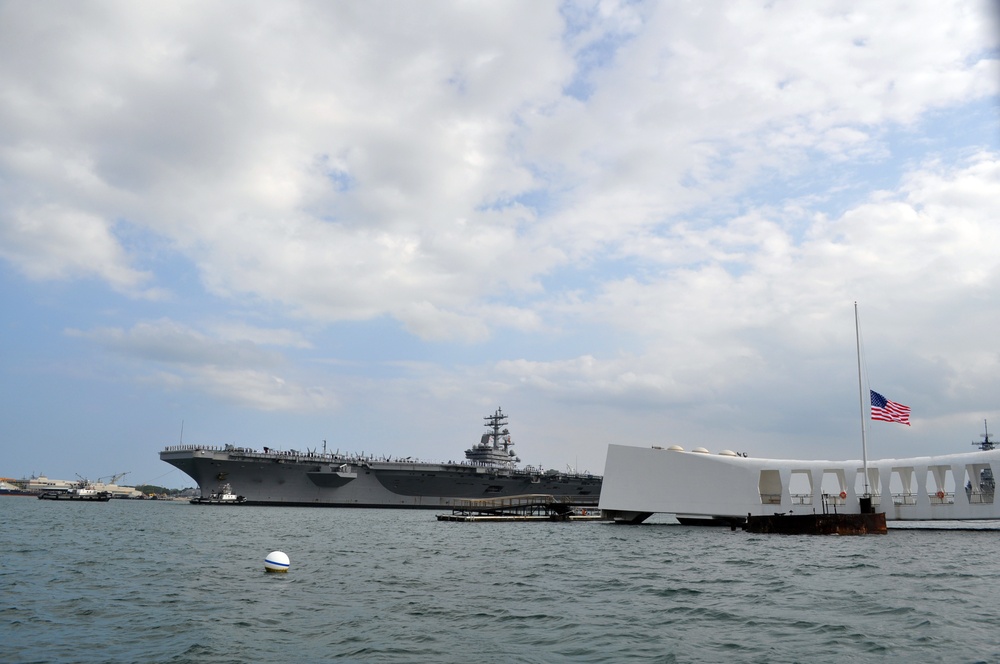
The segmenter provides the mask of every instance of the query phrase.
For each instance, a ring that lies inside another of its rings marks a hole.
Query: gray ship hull
[[[576,504],[597,506],[603,480],[599,476],[532,471],[528,469],[500,468],[464,463],[425,463],[381,461],[365,458],[328,454],[261,452],[228,446],[224,448],[183,445],[169,447],[160,452],[160,458],[190,476],[207,496],[221,482],[227,482],[252,505],[450,509],[457,500],[539,494],[571,497]]]

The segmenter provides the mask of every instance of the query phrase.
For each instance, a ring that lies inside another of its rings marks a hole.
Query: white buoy
[[[273,551],[267,555],[264,562],[266,572],[287,572],[290,564],[289,558],[284,552],[278,551]]]

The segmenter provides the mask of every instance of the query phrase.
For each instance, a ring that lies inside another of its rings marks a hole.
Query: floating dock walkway
[[[568,496],[557,496],[542,494],[527,494],[525,495],[486,499],[468,499],[457,501],[450,514],[437,514],[438,521],[484,522],[543,521],[603,521],[595,499],[590,499]]]

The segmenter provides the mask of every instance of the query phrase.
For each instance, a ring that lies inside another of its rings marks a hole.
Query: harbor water
[[[474,662],[945,662],[1000,662],[1000,630],[996,625],[1000,562],[997,531],[892,530],[885,536],[852,537],[762,536],[721,528],[683,527],[662,521],[633,527],[603,523],[438,523],[433,511],[196,506],[166,501],[113,501],[101,504],[58,503],[25,498],[1,498],[0,523],[4,549],[0,577],[0,662]],[[263,558],[274,549],[286,552],[292,562],[288,574],[265,574]]]

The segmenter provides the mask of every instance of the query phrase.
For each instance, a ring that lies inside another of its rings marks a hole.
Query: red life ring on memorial
[[[938,499],[943,499],[945,495],[946,494],[942,491],[941,490],[937,491],[936,495]]]
[[[843,490],[840,494],[840,498],[842,499],[846,499],[847,495],[848,494],[844,491]]]

